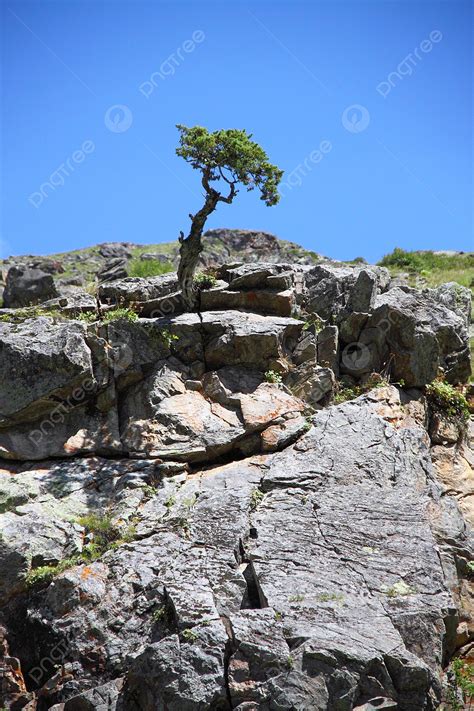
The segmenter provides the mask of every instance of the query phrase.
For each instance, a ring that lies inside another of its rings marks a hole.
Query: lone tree
[[[205,191],[205,203],[196,214],[190,214],[191,226],[187,237],[180,231],[180,260],[178,270],[178,278],[185,303],[190,310],[196,306],[196,291],[193,280],[202,248],[202,235],[205,223],[208,217],[216,208],[219,202],[231,204],[238,192],[237,186],[241,184],[249,191],[257,188],[260,192],[260,198],[269,206],[275,205],[279,200],[278,185],[284,172],[270,163],[265,152],[258,144],[251,140],[253,134],[248,134],[245,130],[229,129],[210,132],[204,127],[197,126],[189,128],[183,125],[177,125],[180,135],[180,144],[175,152],[202,173],[201,183]]]

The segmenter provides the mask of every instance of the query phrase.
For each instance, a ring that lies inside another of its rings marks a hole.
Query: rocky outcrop
[[[58,294],[51,274],[38,269],[30,269],[19,266],[12,266],[8,271],[6,278],[5,288],[3,294],[3,305],[8,308],[16,308],[29,306],[44,302],[57,296]]]
[[[273,708],[277,700],[280,708],[353,709],[382,696],[404,710],[435,709],[440,699],[442,666],[455,648],[459,613],[452,593],[458,566],[472,555],[468,530],[452,499],[443,497],[430,460],[429,439],[417,419],[421,411],[403,405],[396,388],[388,388],[315,414],[311,428],[297,443],[276,454],[266,454],[204,470],[168,469],[154,460],[113,462],[99,459],[77,459],[74,464],[43,462],[40,467],[8,464],[0,486],[10,488],[10,511],[0,516],[3,538],[0,554],[2,569],[9,571],[8,591],[20,590],[26,570],[70,556],[84,545],[81,525],[69,523],[71,514],[108,511],[115,519],[134,521],[135,540],[110,550],[94,563],[74,565],[25,599],[20,592],[5,603],[12,657],[18,654],[29,680],[49,703],[76,709],[74,699],[107,698],[116,709]],[[49,687],[54,647],[62,673]],[[27,605],[26,623],[16,625],[18,606]],[[109,678],[121,679],[111,691]]]
[[[100,709],[109,711],[280,710],[363,711],[380,708],[402,711],[436,711],[443,698],[446,666],[454,653],[471,654],[474,637],[472,506],[472,452],[464,421],[430,407],[422,387],[440,373],[455,383],[468,376],[469,293],[448,287],[420,292],[391,284],[386,270],[365,265],[346,267],[261,261],[218,268],[215,285],[201,291],[199,312],[184,313],[174,273],[148,279],[119,279],[101,284],[98,304],[87,294],[51,299],[30,319],[5,308],[0,316],[0,571],[0,708],[65,711]],[[355,400],[334,404],[339,379],[356,391],[369,377],[380,385]],[[124,259],[113,245],[103,245],[105,259]]]

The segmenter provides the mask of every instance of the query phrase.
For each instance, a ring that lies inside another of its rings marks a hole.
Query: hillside
[[[442,272],[461,270],[473,255],[407,255],[395,253],[396,264],[337,263],[261,233],[233,232],[230,240],[211,232],[203,262],[206,277],[197,280],[199,310],[187,312],[173,267],[177,245],[160,245],[162,260],[140,257],[156,248],[109,244],[39,260],[32,257],[11,260],[0,321],[0,709],[34,711],[375,711],[458,711],[473,701],[474,650],[474,430],[469,341],[471,290],[457,283],[434,285]],[[162,275],[126,277],[135,264],[163,264]]]

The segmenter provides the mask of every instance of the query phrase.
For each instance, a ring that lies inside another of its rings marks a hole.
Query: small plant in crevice
[[[112,550],[125,543],[133,541],[136,536],[136,528],[134,523],[123,526],[113,523],[110,517],[92,513],[80,517],[75,521],[86,529],[86,534],[90,539],[88,543],[83,546],[81,553],[62,560],[55,564],[35,567],[25,575],[24,580],[27,587],[33,587],[50,583],[57,575],[74,566],[91,563],[98,559],[108,550]]]
[[[292,595],[288,598],[289,602],[300,602],[304,601],[305,597],[303,594],[294,594],[296,595]]]
[[[169,611],[166,605],[162,604],[154,609],[151,616],[152,621],[155,625],[161,623],[168,624],[169,622]]]
[[[202,272],[195,275],[193,281],[194,285],[199,289],[204,290],[210,289],[216,286],[217,282],[216,276],[211,272]]]
[[[428,403],[432,411],[440,413],[452,421],[463,425],[468,421],[470,414],[469,405],[463,393],[450,384],[442,380],[438,379],[425,386],[425,390]]]
[[[258,506],[264,498],[264,494],[260,489],[256,488],[251,492],[250,499],[250,509],[251,511],[255,511]]]
[[[168,329],[164,329],[159,332],[160,337],[168,349],[170,349],[173,342],[179,340],[179,336],[170,332]]]
[[[320,602],[344,602],[345,598],[344,594],[340,593],[322,593],[318,595],[317,594],[316,599]]]
[[[448,704],[446,711],[464,711],[464,709],[470,709],[474,703],[474,664],[465,659],[457,658],[451,661],[447,671],[447,678],[448,682],[446,692],[446,700]]]
[[[102,319],[104,323],[109,323],[113,321],[124,320],[130,322],[136,322],[139,318],[138,314],[132,309],[128,307],[118,307],[105,312]]]
[[[401,597],[411,595],[416,593],[416,590],[403,581],[399,581],[391,586],[382,590],[383,593],[392,598]]]
[[[294,667],[294,659],[290,654],[287,658],[286,663],[287,668],[289,669],[293,669]]]
[[[170,494],[166,500],[165,499],[164,505],[168,510],[169,511],[176,503],[176,497],[174,494]]]
[[[184,640],[191,643],[197,640],[198,639],[198,635],[194,630],[190,628],[187,628],[183,630],[182,635],[181,635]]]
[[[303,326],[303,331],[310,331],[315,334],[319,333],[323,328],[325,324],[324,320],[316,314],[306,314],[306,319]]]
[[[148,499],[154,498],[157,495],[158,491],[157,487],[147,484],[142,488],[142,492],[145,498]]]
[[[264,375],[266,382],[270,383],[279,384],[282,382],[282,375],[278,372],[274,370],[267,370]]]
[[[93,323],[99,321],[99,317],[98,314],[94,311],[83,311],[85,312],[81,312],[75,316],[74,315],[74,320],[77,320],[86,323]]]
[[[340,404],[347,401],[355,399],[375,388],[380,388],[389,385],[388,380],[378,373],[372,373],[366,381],[357,385],[345,386],[338,384],[337,390],[334,399],[334,404]]]

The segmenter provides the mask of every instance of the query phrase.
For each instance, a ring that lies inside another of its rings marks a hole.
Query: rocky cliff
[[[146,279],[126,278],[103,282],[96,297],[86,293],[57,294],[32,310],[7,308],[0,311],[0,631],[1,708],[38,710],[188,711],[210,709],[339,711],[385,709],[412,711],[461,708],[463,690],[446,671],[453,656],[468,661],[474,654],[472,512],[473,480],[468,406],[470,291],[454,284],[418,291],[393,280],[385,268],[277,260],[221,265],[201,288],[199,311],[184,313],[175,273]]]

